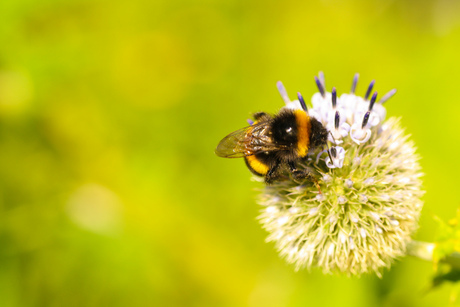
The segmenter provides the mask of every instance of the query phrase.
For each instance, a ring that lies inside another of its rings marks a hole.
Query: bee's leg
[[[301,180],[305,179],[310,176],[311,176],[310,172],[309,172],[306,170],[301,170],[297,169],[296,164],[294,161],[288,161],[288,165],[290,169],[292,176],[295,180]]]
[[[299,181],[306,179],[313,182],[316,186],[320,194],[322,194],[321,191],[320,186],[317,180],[313,174],[309,171],[307,169],[301,170],[297,169],[295,162],[289,160],[288,164],[294,180]]]
[[[280,178],[280,174],[279,174],[278,170],[280,163],[278,162],[272,166],[265,176],[265,181],[267,184],[271,184],[272,183]]]

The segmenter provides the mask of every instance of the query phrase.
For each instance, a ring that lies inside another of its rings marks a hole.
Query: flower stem
[[[432,261],[434,260],[433,256],[433,252],[437,244],[427,242],[415,241],[411,241],[407,247],[407,254],[427,261]],[[439,261],[445,263],[451,265],[451,267],[456,269],[460,269],[460,252],[453,252]]]
[[[434,243],[423,242],[414,240],[414,241],[409,242],[408,246],[407,247],[407,254],[412,256],[417,257],[423,260],[429,261],[433,261],[433,252],[435,247]]]

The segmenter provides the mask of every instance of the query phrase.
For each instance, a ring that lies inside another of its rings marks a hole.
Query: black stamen
[[[318,78],[318,77],[315,76],[315,81],[320,92],[323,98],[325,97],[325,89],[322,84]]]
[[[303,110],[307,113],[308,113],[308,110],[305,102],[303,97],[302,96],[300,92],[298,92],[298,98]]]
[[[332,157],[335,158],[337,157],[337,151],[335,147],[331,147],[331,149],[330,149]]]
[[[332,90],[332,105],[335,110],[337,103],[337,95],[335,87],[333,87]]]
[[[366,100],[368,100],[368,98],[372,90],[375,83],[375,80],[372,80],[368,88],[364,98]]]
[[[369,105],[369,109],[367,110],[371,111],[375,103],[377,96],[378,93],[376,92],[374,92],[373,97],[372,95],[370,103]]]
[[[354,76],[352,85],[351,89],[351,93],[354,94],[357,86],[357,84],[359,77],[359,73],[356,73]]]
[[[319,74],[319,78],[324,89],[326,89],[325,82],[325,77],[323,72],[321,71],[319,71],[318,76]]]
[[[335,128],[338,129],[340,121],[340,116],[339,111],[336,111],[335,118]]]
[[[379,103],[383,103],[382,104],[392,97],[396,92],[396,89],[393,89],[390,91],[382,97],[379,101]]]
[[[370,114],[370,111],[367,111],[364,116],[362,124],[362,129],[364,129],[368,122]]]

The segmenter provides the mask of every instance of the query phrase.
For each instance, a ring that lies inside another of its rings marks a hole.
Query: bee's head
[[[311,125],[311,136],[310,143],[312,147],[313,148],[314,148],[327,144],[328,136],[328,130],[317,120],[313,117],[310,117]]]

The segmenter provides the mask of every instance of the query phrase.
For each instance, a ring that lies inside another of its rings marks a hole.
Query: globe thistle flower
[[[323,75],[321,72],[319,78],[315,77],[319,92],[313,95],[308,113],[319,121],[329,130],[330,149],[311,151],[303,166],[315,174],[317,182],[306,180],[300,182],[292,179],[277,182],[264,188],[258,200],[263,207],[260,217],[261,224],[269,233],[267,241],[273,242],[282,256],[297,269],[319,267],[326,273],[341,272],[351,275],[374,272],[381,277],[382,268],[389,267],[394,259],[405,254],[406,247],[416,229],[422,205],[421,170],[414,144],[404,132],[396,118],[385,120],[386,114],[384,103],[397,92],[393,90],[378,100],[376,92],[371,95],[375,81],[370,83],[363,98],[355,94],[359,74],[354,77],[350,93],[338,96],[335,88],[327,93]],[[301,108],[298,100],[291,101],[280,81],[278,88],[288,108]]]

